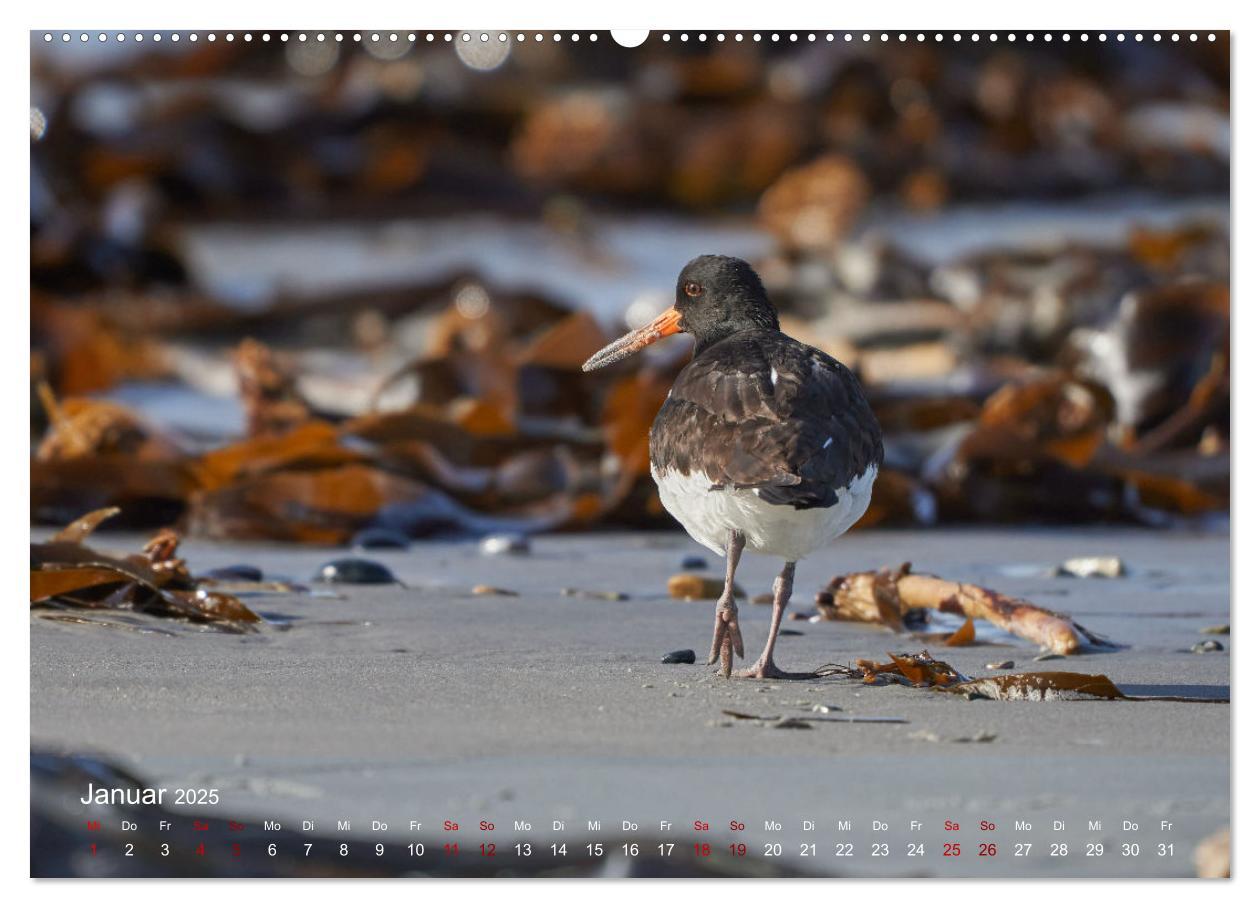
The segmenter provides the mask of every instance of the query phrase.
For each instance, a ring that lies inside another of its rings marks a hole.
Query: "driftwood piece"
[[[1111,645],[1106,639],[1090,632],[1067,616],[980,586],[948,580],[931,575],[912,573],[909,562],[894,570],[858,572],[834,578],[817,599],[818,610],[826,620],[849,620],[879,623],[899,632],[905,629],[903,619],[906,613],[916,609],[930,609],[987,621],[1012,634],[1027,639],[1056,654],[1067,655],[1076,652],[1082,644]]]

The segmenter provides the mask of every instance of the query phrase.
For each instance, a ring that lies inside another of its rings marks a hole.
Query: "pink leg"
[[[752,667],[740,673],[742,677],[761,679],[802,679],[817,677],[811,673],[787,673],[778,668],[773,659],[773,651],[778,636],[783,615],[792,592],[795,569],[795,562],[787,562],[775,581],[772,619],[769,635],[762,654]]]
[[[734,576],[745,542],[743,535],[732,529],[727,550],[727,561],[724,591],[716,605],[714,635],[707,664],[711,665],[720,660],[719,673],[724,677],[730,677],[733,660],[732,653],[744,658],[743,643],[737,617],[738,610],[734,600]]]

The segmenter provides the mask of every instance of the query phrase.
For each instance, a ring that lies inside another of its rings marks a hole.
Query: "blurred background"
[[[740,255],[755,263],[782,314],[785,331],[842,359],[862,378],[886,434],[887,462],[864,525],[941,526],[963,522],[1215,525],[1227,522],[1229,491],[1230,64],[1228,35],[1131,40],[865,43],[823,33],[763,39],[653,33],[639,48],[618,47],[608,34],[396,33],[341,40],[298,33],[134,36],[31,36],[31,316],[32,522],[60,524],[105,505],[123,509],[112,525],[177,526],[192,535],[345,544],[366,531],[418,536],[671,524],[647,474],[647,430],[690,345],[678,338],[616,368],[584,376],[578,367],[592,351],[668,306],[680,266],[702,252]]]

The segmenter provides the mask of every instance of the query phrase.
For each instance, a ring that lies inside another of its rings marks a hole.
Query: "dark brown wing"
[[[756,489],[763,501],[803,508],[830,506],[837,501],[836,490],[845,487],[871,467],[883,464],[881,433],[855,375],[828,355],[776,332],[757,330],[739,333],[701,352],[680,374],[652,429],[650,451],[652,462],[658,471],[675,470],[687,475],[699,469],[717,487]]]

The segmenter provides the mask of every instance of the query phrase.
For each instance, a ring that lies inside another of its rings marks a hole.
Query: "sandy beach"
[[[714,845],[740,839],[760,856],[766,844],[781,843],[784,870],[829,874],[1188,875],[1195,843],[1229,822],[1229,705],[1176,702],[991,702],[896,686],[872,687],[847,679],[788,682],[724,681],[703,665],[662,665],[666,651],[708,647],[712,603],[670,600],[664,585],[687,555],[704,555],[714,576],[721,565],[680,533],[553,536],[536,539],[528,556],[485,556],[474,542],[416,544],[410,551],[367,554],[392,568],[401,586],[335,586],[247,600],[275,624],[253,634],[227,634],[150,616],[117,627],[65,624],[32,610],[32,749],[106,755],[151,784],[214,786],[223,794],[213,816],[314,823],[330,835],[339,819],[362,841],[409,841],[411,820],[432,838],[445,819],[456,819],[470,842],[486,840],[477,823],[495,821],[501,849],[520,840],[587,842],[589,821],[599,821],[607,841],[691,840],[694,819],[712,823]],[[1229,636],[1222,652],[1192,653],[1205,627],[1229,623],[1229,546],[1227,534],[1093,529],[964,530],[926,533],[878,531],[855,534],[800,565],[792,608],[813,615],[813,595],[833,574],[913,560],[916,569],[986,585],[1068,614],[1126,648],[1037,663],[1037,647],[1002,634],[981,633],[982,645],[935,651],[963,673],[985,676],[987,663],[1012,659],[1018,669],[1105,673],[1129,695],[1230,696]],[[922,648],[923,643],[862,624],[788,620],[778,649],[780,665],[796,670]],[[191,542],[182,550],[195,572],[246,561],[273,576],[306,582],[337,550]],[[997,823],[998,858],[950,862],[940,854],[944,819],[960,822],[963,848],[973,850],[985,818]],[[1050,568],[1067,557],[1106,554],[1122,558],[1127,576],[1111,580],[1050,576]],[[768,590],[777,564],[748,556],[738,578],[750,596]],[[750,650],[760,647],[771,609],[745,602],[740,613]],[[1057,818],[1073,848],[1063,857],[1044,854]],[[723,710],[761,717],[799,717],[805,729],[734,718]],[[626,594],[622,602],[560,594],[563,588]],[[101,533],[102,547],[133,550],[139,538]],[[473,596],[476,583],[520,594]],[[1086,841],[1103,843],[1106,860],[1086,856]],[[845,838],[857,846],[852,857],[832,856]],[[872,856],[870,843],[887,841],[891,857]],[[1139,854],[1117,858],[1121,844],[1137,841]],[[1015,857],[1012,843],[1033,842],[1030,855]],[[923,858],[905,855],[914,842],[927,843]],[[372,819],[389,824],[389,832],[368,832]],[[742,837],[728,831],[732,819],[746,823]],[[511,832],[515,821],[530,822],[532,833]],[[1031,833],[1011,828],[1018,817],[1031,823]],[[1159,843],[1176,843],[1172,855],[1158,856]]]

